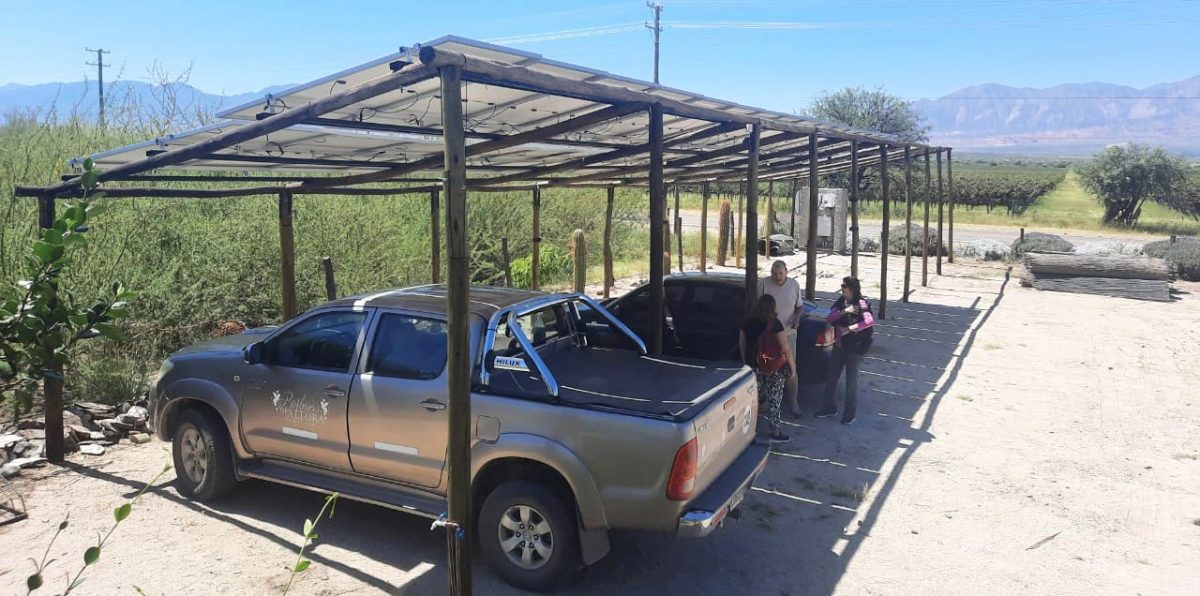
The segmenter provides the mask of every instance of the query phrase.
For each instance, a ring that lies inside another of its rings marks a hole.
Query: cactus
[[[732,209],[729,200],[725,200],[720,203],[718,225],[718,232],[719,236],[718,243],[717,262],[718,266],[726,266],[726,260],[730,249],[732,228]]]

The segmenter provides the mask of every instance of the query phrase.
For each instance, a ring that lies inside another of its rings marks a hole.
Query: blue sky
[[[1200,75],[1200,2],[1189,0],[808,0],[778,1],[664,0],[662,83],[771,109],[802,110],[814,95],[848,85],[880,86],[908,98],[937,97],[967,85],[989,82],[1037,88],[1067,82],[1103,81],[1140,87]],[[648,80],[652,72],[650,31],[637,27],[652,15],[643,1],[444,0],[440,2],[220,0],[198,2],[105,0],[53,3],[4,0],[0,82],[28,84],[94,78],[84,46],[112,50],[106,59],[128,79],[143,79],[155,60],[174,74],[192,65],[191,83],[207,92],[243,93],[271,85],[307,81],[447,33],[485,40],[532,38],[540,41],[511,44],[552,58]],[[577,30],[591,27],[616,33],[582,36]]]

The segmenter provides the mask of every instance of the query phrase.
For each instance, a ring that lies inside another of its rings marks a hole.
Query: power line
[[[96,55],[96,62],[86,62],[85,64],[91,66],[96,66],[98,70],[98,119],[99,125],[102,130],[106,128],[104,91],[104,66],[112,66],[104,62],[103,55],[112,52],[102,49],[98,49],[84,48],[88,52],[94,52]]]

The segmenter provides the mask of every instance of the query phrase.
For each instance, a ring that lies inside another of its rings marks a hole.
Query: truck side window
[[[281,366],[344,372],[348,372],[358,338],[363,326],[366,312],[337,311],[316,314],[298,323],[270,341],[267,347],[269,364]]]
[[[382,314],[372,345],[367,371],[379,376],[421,380],[428,380],[438,378],[445,367],[447,355],[447,341],[446,326],[444,322],[390,313]]]
[[[555,306],[524,315],[516,318],[525,337],[535,348],[559,338],[570,334],[568,323],[562,306]],[[495,354],[501,356],[515,356],[522,353],[522,349],[516,337],[512,335],[516,329],[510,329],[507,322],[501,322],[497,328],[496,338],[492,347]]]

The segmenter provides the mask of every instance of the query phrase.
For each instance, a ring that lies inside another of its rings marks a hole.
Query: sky
[[[1140,87],[1200,76],[1200,0],[663,0],[661,66],[662,84],[760,107],[801,113],[815,95],[852,85],[884,89],[909,99],[938,97],[972,84],[989,83],[1033,87],[1098,81]],[[636,78],[652,79],[651,11],[644,1],[443,0],[439,2],[222,0],[184,1],[83,0],[54,4],[16,0],[0,0],[4,33],[0,39],[0,86],[95,79],[91,48],[108,49],[106,78],[144,80],[155,62],[174,75],[191,67],[190,83],[205,92],[232,94],[315,79],[445,34],[503,43],[550,58]]]

